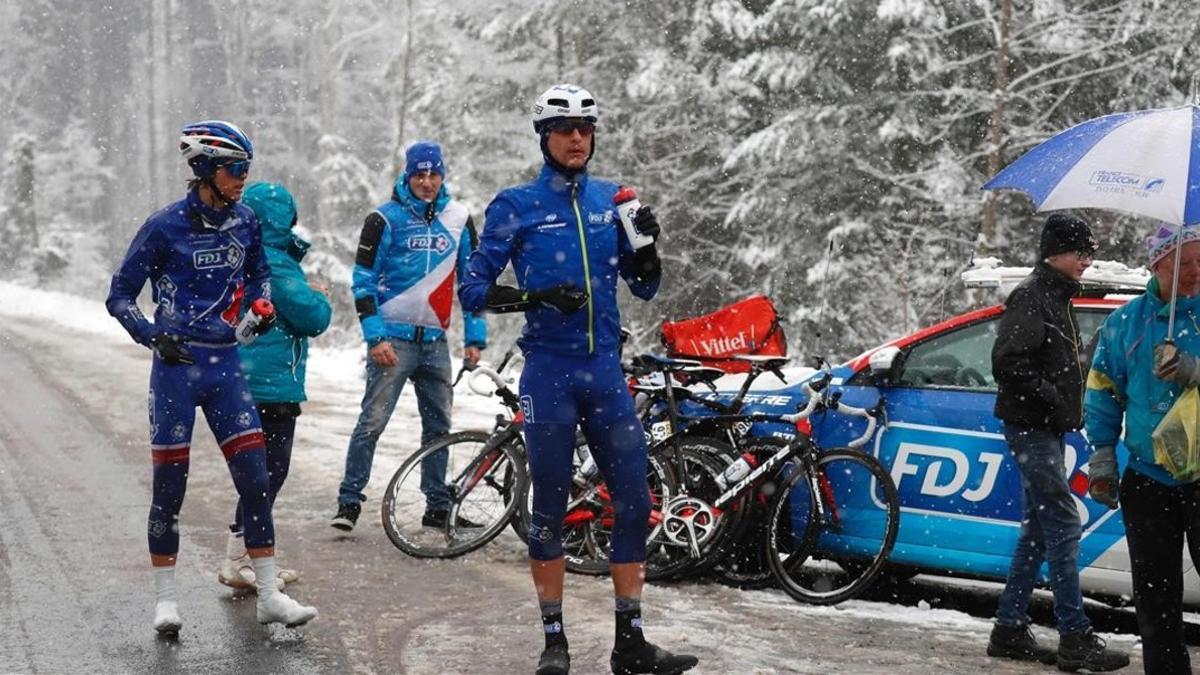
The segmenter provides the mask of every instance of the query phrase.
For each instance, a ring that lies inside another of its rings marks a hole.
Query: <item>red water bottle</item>
[[[653,237],[638,232],[633,222],[634,217],[641,206],[635,191],[631,187],[621,186],[613,199],[618,212],[619,218],[623,226],[628,239],[634,249],[637,250],[654,243]]]

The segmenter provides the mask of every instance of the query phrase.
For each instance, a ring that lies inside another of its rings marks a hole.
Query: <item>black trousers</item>
[[[272,505],[288,475],[295,431],[296,419],[301,413],[300,405],[296,403],[264,403],[256,406],[260,415],[266,448],[269,490],[268,496]],[[233,532],[243,532],[242,501],[239,499],[235,512],[234,524],[230,527]]]
[[[1171,487],[1127,468],[1120,484],[1120,497],[1132,567],[1132,581],[1137,618],[1143,645],[1144,671],[1149,675],[1190,675],[1192,671],[1185,641],[1182,611],[1183,581],[1182,557],[1185,540],[1194,565],[1200,562],[1200,483]]]

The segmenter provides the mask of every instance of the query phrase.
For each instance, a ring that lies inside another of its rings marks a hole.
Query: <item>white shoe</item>
[[[244,554],[240,557],[235,559],[225,558],[218,572],[218,580],[221,584],[238,589],[254,591],[256,587],[256,577],[249,556]]]
[[[153,627],[159,634],[178,634],[182,626],[182,622],[178,612],[177,603],[174,601],[161,601],[156,603]]]
[[[305,624],[318,616],[317,608],[302,605],[284,593],[276,592],[268,594],[264,597],[260,595],[257,605],[257,619],[260,624],[283,623],[290,628]]]
[[[256,583],[256,575],[252,566],[251,560],[248,555],[244,555],[239,558],[233,560],[226,558],[218,572],[218,582],[235,589],[257,592]],[[280,570],[276,580],[277,590],[283,591],[288,578],[284,573],[290,573],[295,581],[299,579],[299,574],[292,570]]]

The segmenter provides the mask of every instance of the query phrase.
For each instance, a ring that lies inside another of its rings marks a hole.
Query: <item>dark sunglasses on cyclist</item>
[[[580,135],[586,138],[591,136],[594,132],[596,127],[595,123],[587,120],[577,119],[560,119],[552,122],[549,128],[553,132],[569,134],[575,131],[579,131]]]
[[[228,174],[235,178],[242,178],[247,175],[250,169],[251,162],[248,160],[239,160],[230,163],[222,164],[219,168],[225,169]]]

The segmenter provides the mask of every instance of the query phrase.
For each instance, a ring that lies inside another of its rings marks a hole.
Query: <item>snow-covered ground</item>
[[[930,662],[946,673],[987,667],[991,672],[1037,672],[1037,668],[992,661],[982,656],[991,621],[951,609],[931,608],[927,602],[908,607],[882,602],[851,601],[829,609],[798,604],[778,590],[742,591],[713,584],[681,584],[647,589],[647,598],[657,635],[666,643],[722,653],[722,667],[714,670],[712,657],[696,672],[890,672],[925,673]],[[49,350],[74,350],[87,343],[91,358],[135,389],[146,377],[150,358],[130,345],[130,339],[99,302],[0,282],[0,316],[26,336],[36,334]],[[321,526],[333,509],[347,441],[357,416],[363,387],[363,350],[313,349],[309,366],[308,397],[296,434],[304,447],[293,458],[329,497],[327,514],[314,507],[290,517],[312,517]],[[387,478],[419,444],[419,418],[411,388],[400,399],[393,421],[378,447],[372,483],[366,489],[371,502],[377,504]],[[497,400],[470,392],[464,380],[455,391],[454,428],[490,428],[501,407]],[[486,550],[470,558],[496,568],[496,574],[519,581],[527,573],[519,541],[508,532]],[[605,579],[571,578],[568,610],[581,597],[604,599],[608,583]],[[435,653],[412,654],[415,673],[438,661]],[[1128,635],[1108,635],[1111,643],[1129,650],[1137,639]],[[144,428],[143,419],[117,421],[135,432]],[[768,374],[758,386],[767,388],[780,385]],[[796,649],[797,640],[813,644],[812,650]],[[439,626],[427,625],[418,630],[437,632]],[[737,381],[727,378],[721,386],[735,386]],[[916,646],[906,651],[907,634]],[[1038,632],[1047,638],[1051,631],[1038,627]],[[604,636],[609,629],[602,626],[597,632]]]

